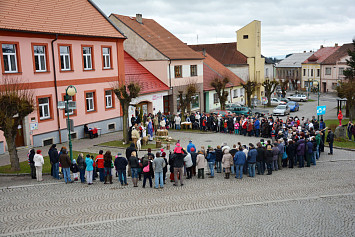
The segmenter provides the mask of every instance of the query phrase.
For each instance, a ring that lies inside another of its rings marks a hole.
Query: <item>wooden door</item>
[[[169,110],[170,112],[169,96],[164,96],[163,99],[164,109],[164,113],[165,115],[168,114]]]
[[[24,140],[24,131],[23,129],[22,122],[20,123],[21,125],[18,126],[17,134],[15,140],[16,147],[20,147],[25,145]]]

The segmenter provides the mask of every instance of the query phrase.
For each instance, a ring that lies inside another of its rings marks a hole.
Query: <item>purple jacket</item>
[[[305,152],[305,141],[304,139],[300,139],[297,143],[297,155],[300,156],[304,156]]]

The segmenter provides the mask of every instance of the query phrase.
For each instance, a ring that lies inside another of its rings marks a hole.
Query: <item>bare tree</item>
[[[254,93],[256,90],[257,85],[258,87],[258,83],[254,81],[249,80],[245,83],[242,83],[242,87],[244,88],[248,107],[251,107],[251,97]]]
[[[225,91],[225,88],[227,84],[230,80],[227,78],[222,79],[218,78],[215,78],[210,84],[215,90],[217,94],[220,104],[220,108],[221,110],[225,110],[226,101],[228,100],[228,91]]]
[[[190,113],[191,111],[191,103],[193,99],[193,96],[196,95],[197,90],[197,86],[196,82],[188,82],[190,83],[186,86],[180,86],[180,88],[178,88],[178,93],[180,109],[181,113],[182,121],[185,121],[185,112]]]
[[[136,83],[129,83],[128,85],[124,84],[123,85],[119,85],[119,84],[115,85],[113,90],[117,98],[119,99],[123,113],[123,139],[125,143],[129,143],[128,128],[129,130],[128,121],[128,111],[130,104],[132,100],[133,99],[139,96],[139,93],[141,89],[140,85]]]
[[[33,112],[35,108],[35,104],[34,100],[33,91],[28,88],[27,83],[20,82],[17,78],[3,78],[3,82],[0,86],[0,128],[3,132],[6,140],[10,157],[11,169],[12,170],[16,171],[20,170],[20,166],[15,141],[18,130],[18,128],[21,124],[22,120],[28,115]]]
[[[265,94],[268,99],[268,104],[266,105],[271,106],[271,98],[272,92],[273,94],[276,88],[279,83],[274,79],[272,80],[267,79],[261,84],[264,86],[265,90]]]
[[[280,78],[279,80],[279,84],[281,88],[282,93],[282,97],[285,98],[286,96],[288,86],[289,80],[290,79],[285,79],[283,82]]]

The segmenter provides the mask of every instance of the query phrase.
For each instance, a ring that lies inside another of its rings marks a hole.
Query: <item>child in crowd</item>
[[[74,158],[70,167],[71,172],[73,173],[73,177],[74,181],[78,181],[78,173],[79,169],[75,159]]]

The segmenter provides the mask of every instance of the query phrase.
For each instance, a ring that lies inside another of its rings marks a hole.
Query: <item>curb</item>
[[[28,173],[0,173],[0,176],[29,176],[32,174]],[[50,175],[50,173],[42,173],[42,175]]]
[[[117,149],[122,149],[126,150],[128,148],[126,147],[122,147],[110,146],[102,145],[96,144],[98,145],[94,145],[92,146],[103,147]],[[152,152],[154,150],[160,150],[161,148],[165,148],[163,147],[159,148],[152,148]],[[148,151],[148,149],[141,149],[138,151]]]
[[[355,151],[355,149],[348,148],[338,147],[333,146],[333,149],[336,149],[350,151]],[[329,149],[329,144],[328,146],[324,146],[324,147],[328,147]]]

